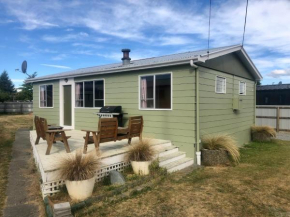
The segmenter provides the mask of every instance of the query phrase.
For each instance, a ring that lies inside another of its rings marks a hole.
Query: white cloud
[[[290,77],[290,68],[288,69],[278,69],[274,70],[267,74],[265,75],[268,77],[277,78],[281,78],[285,77],[283,78],[288,77],[286,78]]]
[[[88,37],[89,36],[88,34],[84,32],[81,32],[77,34],[69,34],[61,36],[48,35],[44,35],[42,38],[44,41],[56,43],[66,42],[76,40],[81,40]]]
[[[45,64],[40,64],[43,66],[51,67],[56,68],[67,69],[71,69],[71,67],[61,65],[57,65]]]
[[[53,60],[62,60],[66,58],[67,58],[67,54],[61,54],[57,55],[51,58]]]

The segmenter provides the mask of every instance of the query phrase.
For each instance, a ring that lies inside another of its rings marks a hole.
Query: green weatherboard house
[[[96,114],[104,105],[121,106],[124,113],[129,113],[124,116],[125,125],[129,116],[135,116],[142,115],[144,119],[144,125],[143,136],[170,140],[190,157],[195,157],[200,148],[199,142],[202,135],[216,133],[227,133],[235,136],[241,146],[250,140],[250,127],[255,123],[255,102],[256,84],[262,77],[242,46],[236,45],[212,49],[208,52],[204,50],[189,52],[132,61],[129,57],[130,50],[124,48],[122,62],[118,63],[86,68],[35,78],[28,81],[33,83],[33,110],[34,114],[48,119],[48,123],[56,123],[69,129],[96,129],[98,122],[98,118]]]

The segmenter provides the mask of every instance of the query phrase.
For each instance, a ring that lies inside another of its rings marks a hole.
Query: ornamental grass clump
[[[231,157],[234,162],[237,163],[238,163],[240,159],[240,155],[239,148],[238,148],[236,140],[231,136],[226,134],[221,134],[217,135],[207,135],[202,138],[202,144],[204,149],[215,150],[226,150]]]
[[[154,150],[150,144],[150,140],[148,139],[143,139],[136,143],[133,143],[129,148],[127,155],[127,160],[130,161],[139,161],[137,162],[149,161],[153,160],[155,154]]]
[[[271,139],[276,137],[276,132],[273,127],[267,126],[252,126],[251,129],[252,140],[255,141],[261,142],[270,141]]]
[[[82,154],[82,150],[77,150],[75,154],[75,155],[68,154],[60,160],[60,167],[59,174],[61,179],[65,180],[74,181],[78,181],[87,180],[93,178],[97,169],[99,168],[100,164],[99,158],[95,152],[90,153],[85,155]]]

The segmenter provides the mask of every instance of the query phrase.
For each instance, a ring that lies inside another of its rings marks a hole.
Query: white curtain
[[[41,86],[40,89],[40,105],[41,107],[45,107],[45,86]]]
[[[141,81],[141,107],[143,108],[147,108],[147,82],[146,78],[142,78]]]
[[[76,107],[81,107],[82,105],[81,104],[81,100],[80,102],[81,98],[81,83],[77,83],[76,86],[76,91],[75,89],[76,93]]]

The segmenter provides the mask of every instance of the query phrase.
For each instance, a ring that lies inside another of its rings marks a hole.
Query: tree
[[[21,92],[18,92],[15,99],[18,100],[29,100],[29,101],[33,100],[33,84],[31,83],[26,83],[26,81],[24,81],[24,83],[22,85],[19,89],[21,89]],[[32,75],[28,75],[28,78],[25,80],[29,79],[34,78],[37,76],[37,72],[34,72]]]
[[[8,75],[7,71],[4,70],[0,76],[0,91],[6,93],[11,94],[15,92],[15,89],[13,84],[11,80]]]

